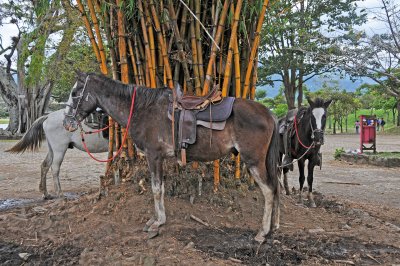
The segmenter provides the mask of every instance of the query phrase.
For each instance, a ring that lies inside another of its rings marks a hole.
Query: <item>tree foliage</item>
[[[376,19],[384,23],[386,26],[383,32],[374,34],[370,36],[362,32],[353,32],[344,37],[346,44],[341,47],[340,56],[340,64],[343,69],[355,76],[362,76],[370,78],[380,85],[378,89],[396,98],[397,100],[397,110],[400,111],[400,7],[395,0],[381,0],[380,8],[373,13]],[[397,123],[400,126],[400,116],[398,116]]]
[[[297,102],[299,107],[302,103],[304,82],[316,76],[327,72],[336,70],[337,62],[335,56],[341,43],[341,37],[352,30],[354,26],[364,23],[366,19],[365,11],[357,12],[356,0],[334,1],[327,1],[323,0],[311,1],[277,0],[270,3],[270,9],[266,17],[263,29],[263,39],[260,50],[260,62],[262,66],[259,72],[260,83],[264,84],[278,81],[283,83],[286,100],[290,109],[295,108],[295,97],[298,92]]]
[[[12,37],[12,44],[7,47],[0,47],[6,61],[0,68],[0,92],[8,107],[10,118],[9,130],[13,132],[23,132],[40,116],[46,111],[54,85],[60,92],[60,87],[68,84],[60,82],[64,76],[64,70],[72,71],[67,67],[88,58],[76,55],[73,60],[68,61],[69,52],[72,44],[77,41],[76,45],[82,45],[81,47],[75,46],[75,49],[85,49],[86,44],[76,39],[76,32],[82,24],[77,12],[67,0],[61,0],[49,1],[45,0],[33,1],[20,0],[1,3],[0,8],[1,23],[13,23],[17,29],[16,35]],[[86,66],[92,65],[88,60]],[[15,76],[18,82],[13,81]]]

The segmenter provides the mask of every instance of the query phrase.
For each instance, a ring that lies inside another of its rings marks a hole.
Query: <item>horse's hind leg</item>
[[[59,198],[62,194],[61,186],[60,184],[59,177],[60,167],[64,158],[66,150],[67,149],[63,150],[57,151],[54,152],[53,161],[51,165],[53,177],[54,187],[57,198],[58,196]]]
[[[308,193],[307,197],[308,199],[309,207],[314,208],[316,207],[315,201],[314,200],[312,191],[313,179],[314,166],[315,166],[313,162],[310,159],[308,166],[308,174],[307,178],[308,188]]]
[[[264,213],[262,223],[262,227],[256,236],[255,240],[261,243],[265,241],[265,237],[271,230],[271,226],[272,212],[274,205],[274,193],[272,189],[265,183],[266,175],[265,160],[260,160],[256,166],[250,166],[249,169],[251,174],[259,186],[261,190],[265,200]],[[275,212],[274,215],[275,219],[280,214]],[[273,221],[278,223],[279,225],[279,221]],[[279,210],[279,205],[278,208]]]
[[[51,149],[49,149],[49,150],[44,161],[42,162],[41,167],[41,178],[39,186],[39,191],[43,194],[43,198],[45,199],[49,199],[50,197],[50,196],[47,191],[46,178],[46,176],[50,168],[52,161],[53,154],[52,153]]]
[[[163,162],[160,158],[155,159],[148,155],[148,161],[149,169],[151,173],[151,181],[153,194],[154,198],[155,212],[155,217],[151,218],[146,224],[143,230],[148,232],[148,237],[152,238],[158,235],[159,229],[161,225],[165,224],[166,220],[165,208],[164,203],[164,194],[163,169]]]

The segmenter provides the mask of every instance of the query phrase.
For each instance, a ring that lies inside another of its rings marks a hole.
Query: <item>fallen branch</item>
[[[205,226],[210,227],[210,225],[206,222],[205,222],[199,218],[193,215],[190,215],[190,218],[196,221]]]
[[[356,265],[355,264],[353,261],[347,260],[334,260],[335,263],[340,263],[352,265]]]
[[[233,262],[238,263],[243,263],[243,261],[235,258],[229,257],[228,259]]]
[[[370,254],[366,254],[367,257],[379,264],[381,264],[381,262],[380,262],[371,255]]]
[[[330,181],[326,181],[322,183],[326,183],[337,184],[354,185],[361,185],[360,183],[350,182],[346,182]]]

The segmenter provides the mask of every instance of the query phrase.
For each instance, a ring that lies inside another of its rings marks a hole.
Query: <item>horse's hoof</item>
[[[155,231],[149,231],[148,234],[148,239],[150,239],[154,238],[159,235],[159,231],[157,230]]]
[[[238,189],[241,185],[241,183],[240,179],[237,179],[235,182],[236,189],[237,187]]]
[[[312,208],[316,208],[317,207],[314,201],[310,201],[309,203],[309,207]]]
[[[49,194],[43,194],[42,196],[43,200],[50,200],[55,198]]]
[[[286,190],[286,195],[289,195],[287,196],[291,195],[291,194],[290,190]]]
[[[261,245],[263,242],[264,244],[265,238],[261,233],[259,233],[255,236],[254,240],[256,241]]]
[[[304,205],[303,200],[301,197],[299,200],[298,198],[297,205]]]

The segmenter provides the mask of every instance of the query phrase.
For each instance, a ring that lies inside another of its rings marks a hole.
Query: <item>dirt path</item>
[[[128,182],[111,190],[108,197],[97,201],[98,175],[103,174],[104,166],[89,159],[85,153],[74,150],[68,150],[61,172],[61,187],[72,196],[62,200],[42,201],[38,188],[41,162],[46,154],[46,148],[35,154],[11,155],[2,151],[13,145],[12,141],[0,141],[0,205],[7,199],[29,199],[29,204],[0,211],[0,265],[76,265],[235,265],[239,263],[250,265],[317,265],[321,264],[336,265],[391,265],[400,263],[400,169],[385,169],[367,166],[351,165],[333,160],[334,149],[341,147],[354,149],[358,147],[358,137],[353,135],[340,136],[328,136],[323,150],[324,158],[323,168],[315,173],[315,183],[317,208],[313,209],[296,205],[296,196],[282,196],[281,217],[281,228],[262,247],[252,240],[260,224],[262,213],[263,200],[259,190],[249,191],[244,187],[240,189],[222,187],[217,194],[212,193],[212,183],[209,178],[204,182],[203,197],[198,197],[196,193],[197,184],[186,175],[181,184],[167,177],[166,202],[168,221],[157,238],[148,240],[142,228],[153,212],[152,194],[148,191],[141,195],[136,183]],[[400,150],[400,139],[396,136],[378,136],[378,150]],[[292,172],[290,183],[297,188],[297,172]],[[206,226],[191,219],[191,214],[210,224]],[[342,185],[331,182],[353,182],[361,185]],[[49,174],[48,189],[51,194],[53,182]],[[190,187],[176,194],[176,186]],[[221,181],[228,187],[230,179]],[[194,204],[189,203],[192,196]]]

